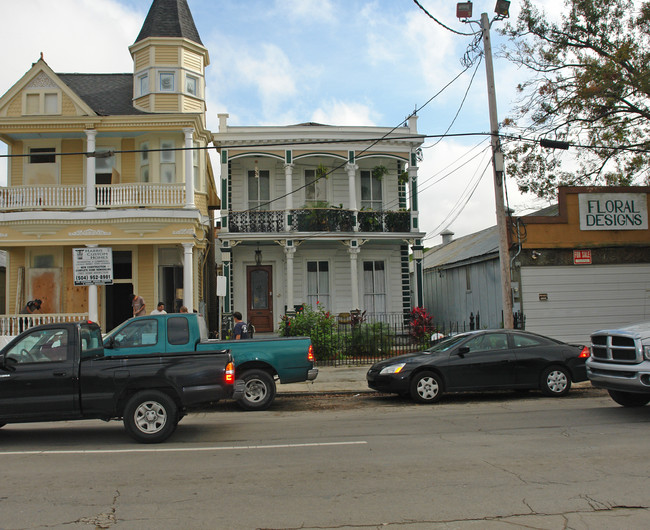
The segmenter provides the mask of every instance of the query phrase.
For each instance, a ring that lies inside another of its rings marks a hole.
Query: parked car
[[[538,389],[548,396],[564,396],[569,392],[572,382],[587,381],[585,362],[591,353],[587,346],[572,345],[547,337],[524,331],[499,329],[475,331],[456,335],[443,340],[424,351],[403,355],[375,363],[367,373],[367,381],[370,388],[382,392],[409,395],[415,400],[422,403],[436,403],[445,392],[512,389]]]

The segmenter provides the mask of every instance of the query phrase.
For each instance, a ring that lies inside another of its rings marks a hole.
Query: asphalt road
[[[0,429],[0,529],[53,528],[122,528],[126,529],[207,528],[247,529],[296,528],[494,529],[499,528],[645,528],[650,526],[648,435],[650,408],[626,409],[616,406],[602,391],[588,389],[561,399],[542,398],[537,392],[453,395],[438,405],[416,405],[405,399],[377,394],[318,396],[282,396],[272,411],[244,413],[228,403],[184,418],[170,442],[154,446],[134,444],[127,438],[120,423],[84,422],[12,425]]]

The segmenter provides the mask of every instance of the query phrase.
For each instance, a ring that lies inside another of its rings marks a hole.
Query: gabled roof
[[[124,115],[147,114],[133,107],[133,74],[85,74],[79,73],[65,74],[61,73],[57,76],[68,86],[87,104],[100,116]]]
[[[497,225],[483,230],[454,240],[448,243],[437,246],[431,249],[425,253],[423,263],[424,269],[428,269],[441,267],[446,268],[456,265],[459,266],[474,262],[481,261],[488,259],[498,259],[498,232]]]
[[[154,0],[135,43],[150,37],[167,37],[186,38],[203,46],[188,5],[186,0]]]

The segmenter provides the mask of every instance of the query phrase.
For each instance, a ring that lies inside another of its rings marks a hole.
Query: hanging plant
[[[372,170],[372,176],[378,180],[382,180],[383,176],[388,173],[388,169],[385,166],[381,165],[377,165],[379,166],[375,166]]]
[[[317,179],[324,178],[328,178],[328,172],[329,172],[328,168],[321,163],[317,166],[316,171],[316,177]]]
[[[408,171],[402,171],[398,176],[398,183],[401,184],[406,184],[408,181],[409,174],[408,176]]]

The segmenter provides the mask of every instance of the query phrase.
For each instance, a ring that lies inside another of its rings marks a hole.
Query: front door
[[[273,311],[272,284],[272,266],[247,266],[247,317],[248,323],[254,326],[256,332],[272,332],[274,328]]]

